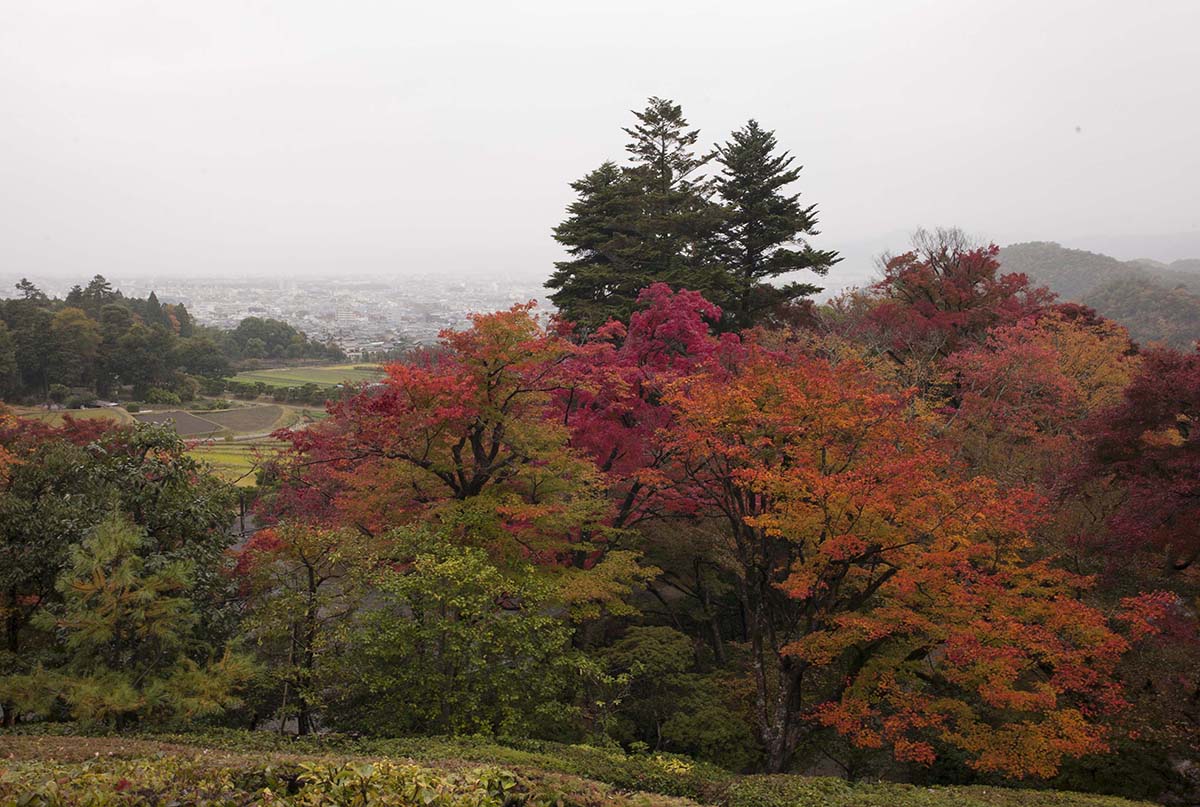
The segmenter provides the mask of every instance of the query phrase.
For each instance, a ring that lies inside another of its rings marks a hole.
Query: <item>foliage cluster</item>
[[[64,300],[52,299],[26,279],[17,284],[20,297],[0,301],[0,400],[50,401],[75,407],[92,399],[118,396],[124,388],[133,399],[174,405],[194,397],[203,384],[211,385],[230,374],[234,363],[249,359],[345,359],[338,347],[316,343],[284,322],[254,317],[246,318],[232,332],[196,325],[183,303],[161,304],[153,291],[146,299],[126,297],[99,274],[85,287],[75,286]],[[221,389],[205,390],[206,394],[220,394]]]

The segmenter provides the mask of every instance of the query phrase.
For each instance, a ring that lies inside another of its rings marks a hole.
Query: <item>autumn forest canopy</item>
[[[1200,530],[1200,360],[1194,346],[1133,340],[1126,327],[1005,267],[998,248],[948,228],[922,232],[882,263],[879,281],[820,302],[814,296],[839,254],[819,235],[817,205],[802,195],[802,168],[766,124],[751,120],[710,150],[677,103],[654,97],[625,127],[627,149],[571,184],[576,196],[552,235],[567,251],[547,278],[554,315],[527,304],[483,315],[386,367],[385,377],[330,399],[325,419],[276,433],[281,449],[265,457],[254,488],[239,493],[195,458],[171,427],[64,418],[60,424],[0,414],[0,707],[8,728],[70,721],[86,729],[125,732],[226,727],[387,737],[468,735],[680,755],[736,772],[819,772],[857,779],[1050,787],[1152,798],[1186,798],[1200,747],[1200,659],[1195,606]],[[260,320],[220,335],[192,323],[181,306],[118,298],[101,278],[60,302],[31,287],[0,310],[0,378],[8,401],[47,394],[55,377],[103,396],[123,386],[197,394],[245,357],[332,358],[332,349]],[[251,528],[230,527],[247,507]]]

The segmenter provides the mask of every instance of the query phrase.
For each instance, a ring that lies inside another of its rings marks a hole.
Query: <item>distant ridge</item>
[[[1168,263],[1147,259],[1122,261],[1107,255],[1065,247],[1055,242],[1025,242],[1003,247],[999,257],[1005,271],[1024,273],[1037,284],[1047,286],[1065,300],[1081,302],[1127,327],[1135,341],[1140,343],[1161,342],[1183,349],[1190,349],[1200,338],[1200,259],[1184,259]]]

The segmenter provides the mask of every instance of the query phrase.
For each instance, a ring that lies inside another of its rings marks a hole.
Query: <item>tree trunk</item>
[[[6,648],[13,659],[18,658],[19,646],[19,636],[21,624],[20,610],[17,605],[17,591],[14,586],[9,592],[9,599],[12,609],[6,621]],[[3,702],[0,706],[3,710],[3,727],[10,728],[16,724],[17,716],[15,703],[10,700]]]
[[[703,611],[707,621],[715,659],[718,664],[723,666],[726,662],[726,658],[720,626],[717,614],[713,611],[710,593],[697,570],[697,583],[701,596]]]

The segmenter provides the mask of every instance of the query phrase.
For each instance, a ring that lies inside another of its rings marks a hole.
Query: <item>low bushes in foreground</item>
[[[508,746],[484,739],[415,738],[390,740],[363,740],[344,737],[291,739],[264,733],[223,731],[204,734],[130,738],[0,733],[0,805],[84,805],[181,804],[212,805],[372,805],[404,807],[515,807],[519,805],[683,807],[700,804],[727,807],[1131,807],[1136,803],[1118,798],[1044,790],[983,787],[924,787],[885,783],[852,783],[837,779],[789,775],[737,776],[712,766],[665,754],[627,755],[617,750],[538,743]]]

